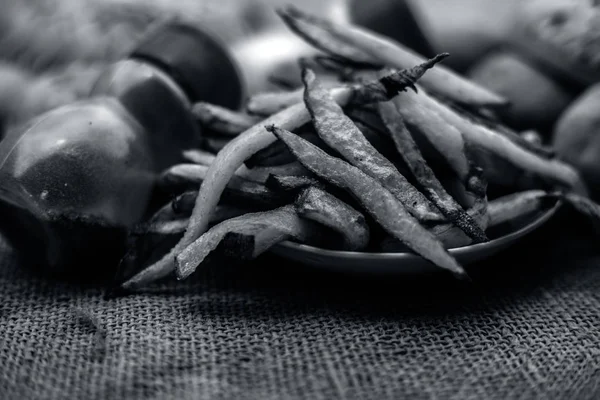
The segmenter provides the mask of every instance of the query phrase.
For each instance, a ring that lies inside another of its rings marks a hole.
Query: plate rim
[[[286,240],[275,245],[272,249],[274,253],[280,254],[277,250],[291,249],[294,251],[300,251],[327,257],[350,258],[361,258],[373,260],[386,260],[417,257],[421,256],[410,252],[366,252],[325,249],[309,245]],[[489,247],[492,248],[516,237],[520,237],[534,230],[545,223],[552,218],[563,204],[562,199],[557,199],[553,206],[544,211],[536,218],[524,226],[512,232],[486,242],[447,249],[449,253],[455,256],[463,255],[472,251],[483,250]]]

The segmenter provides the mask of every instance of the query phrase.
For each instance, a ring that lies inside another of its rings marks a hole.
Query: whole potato
[[[514,8],[523,0],[406,0],[412,8],[422,29],[434,48],[435,52],[447,52],[451,55],[443,64],[449,66],[458,71],[463,72],[484,55],[503,42],[512,23]],[[372,4],[366,0],[361,0],[366,4]]]
[[[514,26],[510,31],[509,40],[515,47],[520,48],[523,54],[534,57],[545,64],[552,67],[558,72],[584,85],[590,84],[600,80],[600,3],[592,0],[523,0],[514,14]]]
[[[549,130],[560,114],[575,97],[574,93],[547,75],[535,66],[531,65],[527,60],[509,51],[498,51],[490,54],[482,59],[467,72],[467,76],[474,81],[507,98],[510,102],[510,107],[502,113],[502,117],[511,125],[519,129],[532,129]]]
[[[582,96],[572,103],[559,119],[554,130],[553,143],[559,156],[579,169],[590,190],[591,194],[596,198],[600,198],[600,84],[596,84],[588,89]]]

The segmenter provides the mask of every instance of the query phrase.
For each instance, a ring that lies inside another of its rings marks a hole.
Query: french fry
[[[240,202],[244,204],[249,203],[257,207],[265,208],[277,206],[281,205],[290,199],[284,196],[280,193],[269,189],[263,184],[247,180],[237,176],[233,176],[227,184],[226,188],[223,193],[223,202],[232,203]],[[206,178],[209,167],[193,164],[180,164],[169,168],[162,173],[157,182],[157,186],[165,192],[176,193],[197,189]]]
[[[380,226],[384,228],[389,234],[402,241],[412,250],[437,266],[450,271],[458,277],[466,277],[465,271],[451,255],[447,252],[442,244],[433,234],[428,231],[411,215],[400,201],[387,189],[376,180],[359,169],[344,161],[330,156],[322,150],[296,135],[286,130],[271,125],[268,129],[285,143],[302,164],[314,174],[336,186],[351,193]]]
[[[403,118],[409,126],[414,126],[419,134],[424,135],[428,143],[435,148],[440,155],[462,181],[467,179],[470,169],[468,160],[464,151],[465,145],[462,133],[454,126],[448,123],[443,117],[426,106],[424,90],[420,90],[418,94],[406,93],[395,97],[392,101]]]
[[[328,53],[355,61],[381,65],[393,68],[406,68],[423,62],[423,57],[402,45],[389,39],[351,24],[339,24],[304,13],[293,6],[290,6],[278,12],[287,26],[314,46]],[[422,78],[421,83],[427,89],[440,94],[461,104],[465,104],[476,107],[505,107],[508,103],[506,99],[466,79],[444,67],[438,67]]]
[[[454,199],[445,189],[425,160],[396,107],[393,102],[382,102],[378,104],[380,115],[393,139],[399,153],[420,185],[426,196],[449,220],[455,224],[476,242],[488,241],[485,232]]]
[[[259,151],[247,159],[244,164],[247,168],[252,169],[259,167],[272,167],[292,163],[296,160],[284,145],[278,141],[276,141],[267,147]],[[327,151],[329,151],[322,139],[315,133],[311,131],[307,131],[305,132],[299,132],[299,134],[312,143]]]
[[[246,108],[247,112],[253,115],[262,116],[264,117],[272,115],[293,105],[301,101],[302,95],[302,89],[297,90],[276,92],[257,93],[249,98],[246,104]]]
[[[243,165],[235,172],[235,176],[250,181],[258,183],[265,183],[270,175],[284,175],[295,176],[308,174],[308,172],[303,166],[294,159],[291,163],[269,167],[257,167],[250,169]],[[187,180],[190,175],[196,176],[191,178],[194,184],[202,181],[205,177],[210,165],[201,163],[195,164],[182,163],[174,166],[164,171],[159,178],[158,184],[167,188],[174,185],[177,186],[177,180],[181,178]],[[203,158],[198,158],[194,155],[191,156],[192,160],[207,162],[211,160],[209,157],[204,158],[202,151],[197,153]],[[172,184],[170,180],[176,180]]]
[[[314,240],[321,235],[322,228],[313,222],[299,217],[295,211],[293,205],[287,205],[274,210],[256,213],[246,214],[239,217],[226,220],[210,229],[175,257],[177,266],[176,273],[178,279],[184,279],[193,273],[196,269],[212,251],[216,249],[227,234],[233,233],[251,240],[246,242],[248,247],[245,252],[236,245],[236,253],[241,253],[243,258],[255,258],[276,244],[289,239],[294,239],[302,242]],[[249,253],[246,257],[243,253]]]
[[[183,237],[170,251],[159,260],[145,268],[121,284],[122,289],[131,290],[145,285],[170,274],[174,268],[174,258],[205,232],[209,224],[211,215],[228,183],[240,166],[252,155],[276,141],[276,137],[263,126],[276,125],[286,129],[295,129],[309,122],[310,116],[303,103],[298,103],[273,115],[234,138],[219,152],[211,165],[201,186],[196,202],[196,206],[190,219],[190,223]],[[429,70],[439,58],[425,62],[423,66],[417,66],[411,69],[396,72],[377,82],[369,83],[369,93],[374,91],[380,95],[387,93],[393,96],[411,86]],[[336,102],[342,106],[346,105],[351,99],[356,102],[356,94],[364,88],[361,84],[333,89],[331,93]],[[357,101],[378,101],[378,99],[361,95]],[[380,90],[373,90],[378,83]]]
[[[265,184],[269,188],[276,190],[287,192],[298,192],[301,190],[311,186],[320,188],[323,184],[318,180],[312,177],[304,175],[295,176],[291,175],[274,175],[270,175]]]
[[[381,183],[388,190],[401,201],[411,214],[420,221],[429,220],[439,220],[443,219],[437,210],[423,194],[410,184],[394,165],[372,146],[348,116],[345,115],[342,109],[334,100],[329,93],[320,83],[311,69],[304,69],[302,75],[305,88],[305,102],[316,130],[325,143],[338,152],[350,163]]]
[[[489,202],[488,206],[489,226],[493,227],[524,216],[528,215],[541,209],[543,202],[551,196],[548,192],[541,190],[531,190],[527,191],[519,192],[500,197]]]
[[[198,194],[198,190],[193,190],[185,192],[178,196],[171,202],[171,206],[177,216],[177,219],[189,219],[194,207],[196,198]],[[212,215],[211,214],[210,224],[214,224],[219,223],[227,219],[232,218],[251,212],[251,208],[238,206],[229,204],[219,204],[215,209]]]
[[[295,208],[299,216],[319,223],[332,229],[340,234],[343,238],[341,250],[354,251],[358,251],[366,248],[369,242],[370,236],[369,228],[364,217],[361,213],[326,191],[313,186],[303,190],[299,197],[296,199]]]
[[[260,118],[242,113],[209,103],[200,102],[192,105],[192,113],[204,128],[221,135],[228,137],[233,137],[244,131],[259,122]]]
[[[181,218],[179,219],[175,219],[168,221],[164,221],[155,223],[150,225],[147,232],[151,234],[166,235],[174,235],[183,234],[189,223],[189,218]]]
[[[476,128],[468,128],[468,123],[457,114],[427,94],[424,90],[420,90],[418,94],[410,92],[403,93],[393,100],[407,122],[414,125],[418,125],[420,131],[427,135],[430,143],[438,147],[454,170],[461,179],[466,179],[469,172],[468,163],[466,159],[459,156],[465,140],[475,147],[488,152],[527,173],[531,173],[551,184],[580,191],[585,191],[585,186],[576,170],[569,165],[559,160],[546,158],[532,152],[517,144],[505,136],[488,129]]]
[[[443,100],[438,97],[431,96],[445,107],[440,110],[448,120],[460,129],[467,129],[476,131],[483,130],[490,130],[497,134],[503,135],[516,144],[544,158],[551,158],[555,157],[555,151],[552,149],[541,144],[541,139],[537,133],[537,140],[528,140],[527,137],[511,129],[497,120],[481,112],[477,113],[459,105]],[[530,139],[533,136],[529,135]]]

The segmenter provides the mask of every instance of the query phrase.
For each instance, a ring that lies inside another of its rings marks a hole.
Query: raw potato
[[[523,52],[553,67],[560,72],[584,85],[600,81],[600,8],[595,0],[527,0],[522,2],[515,13],[515,24],[511,32],[511,43]]]
[[[554,131],[553,144],[559,156],[569,163],[573,164],[581,173],[589,188],[592,198],[600,199],[600,83],[591,87],[564,112],[557,123]]]
[[[468,72],[467,76],[474,81],[507,98],[511,106],[500,112],[506,122],[516,128],[521,129],[541,128],[545,129],[550,128],[560,114],[574,98],[573,94],[559,83],[519,56],[510,52],[499,51],[489,55],[481,60]]]

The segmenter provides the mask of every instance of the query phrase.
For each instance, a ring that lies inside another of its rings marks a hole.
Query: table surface
[[[284,399],[537,399],[591,399],[600,397],[600,252],[585,223],[564,211],[542,230],[510,250],[469,270],[473,284],[459,283],[445,276],[385,279],[327,274],[266,256],[251,265],[212,265],[185,282],[163,284],[136,295],[104,300],[102,286],[56,282],[37,276],[19,264],[5,243],[0,249],[0,397],[4,399]]]

